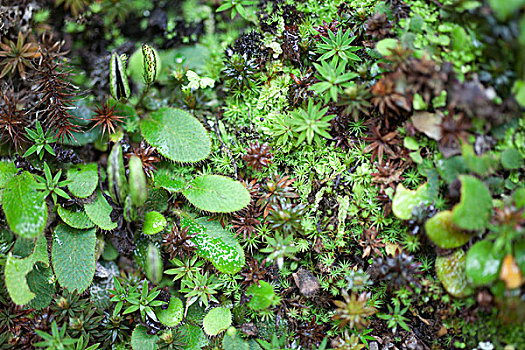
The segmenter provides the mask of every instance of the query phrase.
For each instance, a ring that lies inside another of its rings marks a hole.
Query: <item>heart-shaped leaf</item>
[[[402,184],[398,184],[392,203],[392,210],[395,215],[399,218],[403,220],[409,220],[412,216],[412,211],[414,207],[422,203],[428,202],[429,197],[427,184],[425,183],[416,190],[410,190],[405,188]]]

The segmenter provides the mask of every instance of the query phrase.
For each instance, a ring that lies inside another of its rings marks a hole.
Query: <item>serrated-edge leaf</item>
[[[181,327],[181,331],[185,338],[187,343],[184,350],[199,350],[203,348],[207,343],[206,335],[201,328],[190,323],[186,323]]]
[[[159,306],[156,311],[156,315],[159,321],[163,324],[168,327],[174,327],[182,321],[184,310],[183,304],[181,300],[177,297],[171,296],[167,309],[163,309]]]
[[[20,236],[26,238],[34,238],[42,234],[46,224],[48,214],[48,210],[43,192],[36,190],[37,183],[33,177],[29,172],[25,171],[22,174],[14,176],[7,182],[3,194],[3,209],[11,231]]]
[[[32,299],[27,306],[34,309],[40,310],[49,306],[53,299],[53,295],[55,292],[54,274],[52,268],[42,266],[41,263],[36,263],[33,269],[27,275],[27,283],[31,291],[37,295]]]
[[[218,307],[211,309],[203,319],[203,328],[206,334],[211,336],[215,336],[224,331],[231,325],[232,321],[232,315],[230,310],[226,308],[222,307]]]
[[[152,335],[148,334],[145,326],[139,325],[132,331],[131,341],[131,345],[133,350],[154,350],[158,349],[157,341],[160,339],[157,335]]]
[[[155,173],[154,182],[154,186],[159,188],[163,188],[168,191],[173,192],[180,192],[185,188],[186,182],[181,178],[175,174],[169,171],[169,169],[161,168]]]
[[[174,161],[192,163],[204,160],[211,153],[211,141],[203,125],[194,117],[189,113],[183,110],[169,107],[165,107],[151,113],[149,117],[141,120],[140,125],[141,132],[146,141],[151,145],[157,148],[157,151],[164,156]]]
[[[77,290],[80,294],[89,287],[92,281],[95,271],[95,265],[96,229],[84,230],[75,229],[63,224],[59,224],[55,229],[53,237],[52,254],[53,267],[59,284],[70,292]]]
[[[98,189],[95,200],[91,203],[85,204],[84,208],[87,215],[93,223],[99,227],[104,230],[112,230],[117,227],[117,223],[111,221],[110,215],[113,209],[109,204],[103,195]]]
[[[90,163],[84,164],[76,165],[69,169],[67,173],[67,178],[70,182],[68,183],[68,187],[71,193],[75,196],[79,198],[86,198],[93,194],[96,189],[98,185],[99,180],[98,171],[98,167],[96,163]]]
[[[218,175],[203,175],[192,180],[188,186],[182,191],[187,200],[198,208],[210,212],[217,212],[224,213],[237,211],[242,209],[250,203],[250,195],[246,188],[239,182],[227,177]]]
[[[70,210],[58,205],[57,212],[61,219],[68,225],[74,228],[81,229],[88,229],[94,227],[95,225],[87,215],[82,207],[75,210]]]
[[[28,303],[36,296],[30,289],[27,283],[26,276],[33,268],[34,264],[37,262],[42,262],[47,268],[49,265],[49,260],[47,252],[47,242],[44,236],[41,236],[37,239],[33,253],[25,258],[21,259],[13,257],[11,253],[8,254],[6,261],[4,273],[5,277],[5,284],[13,302],[18,305],[23,305]]]

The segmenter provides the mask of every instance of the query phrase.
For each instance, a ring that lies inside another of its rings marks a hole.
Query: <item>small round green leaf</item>
[[[43,192],[35,188],[36,182],[32,175],[25,170],[21,175],[12,176],[7,182],[3,194],[3,208],[7,221],[12,232],[24,238],[34,238],[42,234],[47,220],[48,210]]]
[[[106,239],[104,246],[104,249],[101,256],[103,260],[109,261],[114,260],[118,257],[119,253],[115,248],[109,239]]]
[[[67,178],[70,182],[68,183],[68,187],[71,193],[75,196],[81,198],[86,198],[93,194],[98,185],[99,180],[98,171],[98,167],[96,163],[90,163],[86,164],[75,165],[67,171]]]
[[[157,148],[157,151],[166,157],[174,161],[191,163],[200,161],[205,159],[211,151],[211,141],[205,129],[201,123],[189,113],[180,109],[166,107],[151,113],[149,117],[141,120],[140,127],[142,134],[148,143]]]
[[[230,310],[226,308],[222,307],[218,307],[210,310],[204,318],[203,322],[203,326],[205,333],[211,336],[216,336],[221,332],[226,330],[231,325],[232,321],[232,315]]]
[[[233,336],[229,335],[230,330],[228,330],[223,339],[222,344],[222,345],[225,350],[250,350],[250,346],[248,342],[245,341],[242,337],[237,334]]]
[[[252,296],[251,300],[248,302],[248,306],[254,310],[260,310],[265,309],[271,306],[275,295],[272,285],[264,281],[259,281],[258,283],[254,283],[248,288],[246,292],[247,296]]]
[[[492,211],[492,197],[487,187],[478,179],[469,175],[461,175],[459,178],[461,182],[461,201],[452,209],[454,224],[460,228],[467,230],[479,230],[485,228],[488,224]]]
[[[151,211],[146,213],[144,218],[143,227],[143,233],[148,235],[152,235],[161,232],[165,228],[167,224],[167,220],[163,215],[156,211]]]
[[[61,206],[58,206],[57,212],[61,219],[68,225],[74,228],[81,229],[88,229],[94,227],[95,225],[87,215],[84,210],[80,207],[75,207],[71,209],[67,209]]]
[[[378,42],[377,43],[375,48],[380,54],[384,56],[388,56],[391,55],[391,49],[394,49],[398,44],[397,39],[387,38],[383,39]]]
[[[437,257],[435,263],[436,273],[443,286],[448,293],[455,297],[463,297],[472,293],[474,291],[468,286],[465,268],[466,254],[461,250],[457,250],[451,255]]]
[[[517,209],[521,209],[521,208],[525,207],[525,187],[518,187],[520,188],[516,189],[512,196],[513,199],[515,203]],[[525,214],[522,215],[525,217]]]
[[[117,223],[112,221],[110,216],[113,209],[99,189],[97,193],[95,200],[91,203],[84,205],[85,212],[92,222],[99,227],[104,230],[112,230],[117,227]]]
[[[495,252],[493,248],[494,244],[488,240],[484,240],[476,243],[470,248],[466,256],[466,273],[468,281],[473,285],[478,286],[486,285],[497,279],[504,255],[503,251]]]
[[[457,228],[452,221],[452,212],[447,210],[448,211],[442,211],[426,221],[425,226],[425,230],[430,239],[438,246],[442,248],[449,249],[458,247],[466,243],[470,239],[471,235]]]
[[[133,350],[157,350],[158,348],[157,342],[160,338],[156,335],[152,335],[148,334],[145,326],[139,325],[132,331],[131,341],[131,345]]]
[[[163,324],[168,327],[174,327],[182,321],[184,309],[182,301],[179,298],[172,296],[169,302],[168,308],[164,309],[157,307],[156,311],[156,315],[159,321]]]
[[[210,212],[219,212],[224,213],[237,211],[247,206],[250,202],[250,195],[246,188],[239,182],[224,176],[216,175],[206,175],[195,178],[184,190],[183,194],[190,202],[198,208]]]
[[[63,224],[59,224],[55,229],[53,237],[52,254],[52,261],[54,270],[59,283],[63,287],[72,293],[76,289],[80,294],[87,289],[91,283],[95,272],[95,263],[96,229],[84,230],[75,229]]]

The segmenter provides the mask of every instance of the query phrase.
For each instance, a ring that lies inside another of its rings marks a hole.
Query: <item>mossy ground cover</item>
[[[525,349],[524,311],[525,253],[525,82],[523,55],[525,48],[525,0],[403,0],[150,0],[5,0],[0,7],[0,201],[0,349],[357,349]]]

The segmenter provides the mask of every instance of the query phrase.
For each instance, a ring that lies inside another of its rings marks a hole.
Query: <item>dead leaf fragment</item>
[[[523,284],[524,280],[523,276],[518,266],[514,257],[510,254],[505,256],[503,260],[502,266],[500,272],[500,279],[504,281],[506,285],[507,289],[514,289],[519,287]]]
[[[443,116],[441,112],[434,113],[424,112],[415,112],[412,117],[412,122],[414,126],[418,131],[422,132],[431,138],[435,140],[439,140],[442,138],[442,134],[441,123]]]
[[[320,287],[319,281],[312,273],[305,269],[300,268],[297,272],[292,275],[296,285],[299,289],[301,294],[307,297],[314,296]]]

